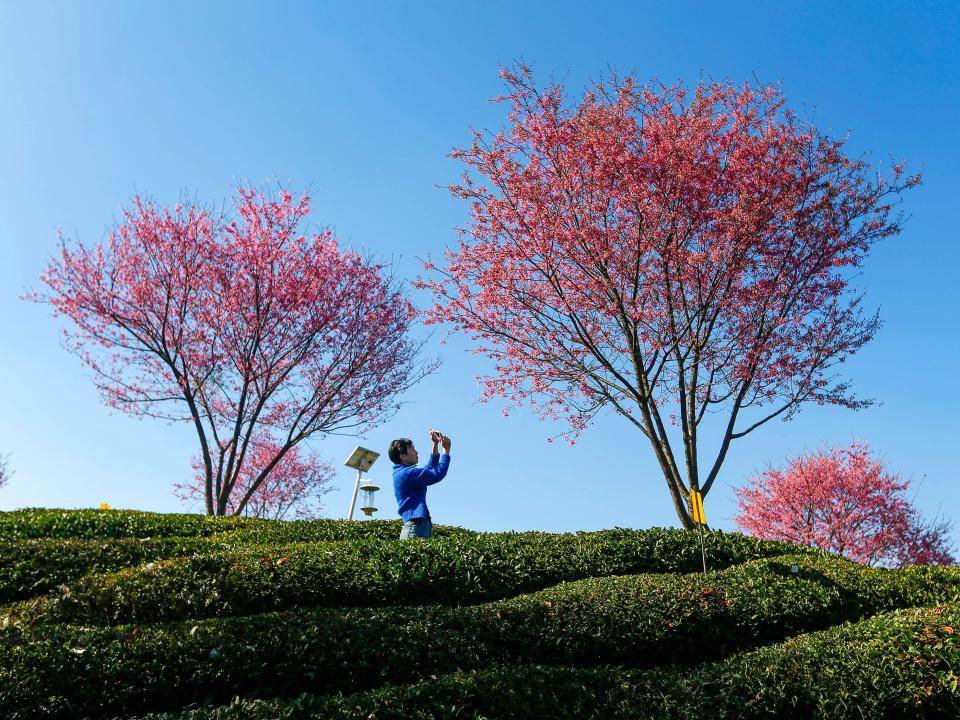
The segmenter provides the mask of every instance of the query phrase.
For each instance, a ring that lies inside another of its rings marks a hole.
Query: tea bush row
[[[960,598],[960,576],[955,568],[867,569],[835,558],[800,555],[751,562],[709,575],[645,575],[596,578],[567,583],[540,592],[480,605],[454,608],[444,606],[311,610],[161,625],[105,628],[10,625],[0,635],[0,717],[29,718],[28,712],[51,717],[92,716],[97,717],[181,708],[196,702],[224,703],[235,696],[268,698],[365,690],[387,682],[407,684],[429,676],[499,665],[561,663],[588,667],[611,663],[641,668],[670,663],[694,664],[797,634],[897,607],[955,602]]]
[[[405,686],[390,684],[360,694],[323,696],[305,694],[289,701],[236,700],[225,706],[149,716],[141,720],[363,720],[439,720],[552,718],[558,720],[623,720],[639,718],[680,720],[778,718],[818,718],[822,720],[910,720],[960,717],[960,605],[937,608],[913,609],[878,615],[859,623],[808,634],[692,669],[666,668],[639,671],[620,667],[577,668],[536,665],[493,668],[479,671],[463,671]]]
[[[216,517],[197,514],[170,514],[123,510],[100,510],[24,509],[10,512],[0,512],[0,538],[13,540],[30,538],[103,540],[133,538],[206,537],[229,534],[236,540],[252,542],[312,542],[371,538],[394,539],[399,536],[401,520],[374,520],[359,522],[326,519],[289,521],[227,516]],[[471,535],[469,530],[439,525],[434,527],[436,536]]]
[[[542,533],[509,533],[440,538],[417,542],[368,540],[227,548],[221,539],[204,547],[195,540],[152,545],[150,549],[193,550],[190,556],[153,562],[108,574],[90,575],[62,586],[58,580],[49,595],[0,609],[0,616],[27,622],[57,622],[102,624],[137,623],[248,614],[301,607],[481,602],[537,590],[569,579],[648,572],[690,572],[701,568],[699,540],[692,532],[653,529],[644,531],[619,530],[557,535]],[[84,555],[77,550],[76,541],[67,541],[57,552],[47,541],[46,554],[11,553],[13,566],[6,571],[13,593],[40,587],[47,563],[55,565],[51,572],[58,579],[71,561],[100,569],[110,561],[123,562],[137,553],[126,539],[115,552],[110,545],[83,546]],[[711,566],[721,568],[758,558],[799,551],[795,547],[717,531],[707,534]]]
[[[138,538],[153,537],[202,537],[235,530],[251,523],[259,524],[263,521],[232,517],[211,517],[195,514],[168,514],[123,510],[72,510],[37,508],[30,508],[0,513],[0,538],[13,539],[35,538],[86,539]]]
[[[114,540],[56,539],[0,539],[0,604],[49,593],[58,587],[91,573],[109,573],[125,567],[137,566],[152,561],[218,549],[225,552],[243,545],[226,539],[169,537],[171,538],[126,538]]]

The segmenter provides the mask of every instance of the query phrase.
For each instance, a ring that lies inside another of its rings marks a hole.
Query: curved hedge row
[[[92,573],[107,573],[153,561],[196,554],[209,554],[251,545],[302,542],[353,541],[367,539],[397,539],[401,525],[399,521],[374,521],[352,522],[333,520],[303,521],[270,521],[246,518],[210,518],[198,515],[169,515],[131,511],[69,510],[22,510],[13,512],[0,512],[0,604],[48,593],[60,586]],[[474,537],[477,533],[451,526],[435,526],[436,537]]]
[[[229,534],[233,540],[258,543],[335,541],[371,538],[397,539],[401,528],[400,520],[367,520],[360,522],[327,519],[289,521],[227,516],[217,517],[194,514],[169,514],[124,510],[90,510],[25,509],[9,512],[0,512],[0,538],[14,540],[34,538],[104,540],[131,538],[209,537]],[[433,528],[437,537],[468,536],[476,534],[461,528],[439,525]]]
[[[410,683],[429,676],[499,664],[556,663],[587,665],[615,662],[635,667],[705,661],[734,650],[778,640],[801,630],[820,628],[899,606],[932,604],[960,600],[960,571],[956,568],[912,568],[901,571],[869,570],[837,559],[805,555],[757,561],[706,576],[653,575],[595,578],[562,585],[530,595],[469,607],[407,607],[354,610],[325,609],[142,627],[91,628],[10,626],[3,630],[0,648],[0,710],[9,718],[33,717],[105,716],[182,707],[194,702],[227,702],[232,696],[274,697],[361,690],[389,682]]]
[[[303,695],[291,701],[236,700],[228,706],[149,716],[141,720],[303,720],[325,718],[341,720],[459,720],[487,718],[526,720],[533,717],[578,720],[744,718],[819,718],[829,720],[960,718],[960,694],[957,689],[960,658],[960,605],[939,608],[915,609],[879,615],[856,624],[803,635],[786,642],[689,670],[668,668],[639,671],[613,667],[581,669],[564,667],[526,666],[455,673],[409,686],[388,685],[359,695],[322,697]]]
[[[0,539],[0,604],[48,593],[65,584],[91,573],[106,573],[156,560],[188,555],[213,549],[230,550],[239,546],[226,536],[220,540],[208,538],[127,538],[107,541],[72,539],[24,539],[20,540]]]
[[[125,510],[77,510],[28,508],[10,512],[0,512],[0,538],[15,539],[35,538],[82,539],[97,539],[163,537],[202,537],[235,530],[249,523],[259,523],[264,521],[233,517],[212,517],[195,514],[165,514]]]
[[[470,538],[441,538],[415,543],[377,540],[243,547],[225,552],[223,545],[198,546],[190,557],[155,562],[111,574],[88,576],[46,596],[1,609],[0,617],[23,622],[115,624],[129,622],[146,623],[181,619],[242,615],[301,607],[480,602],[544,588],[566,580],[647,572],[691,572],[700,568],[700,547],[695,533],[656,529],[644,531],[616,530],[574,534],[520,533],[477,535]],[[722,569],[748,560],[799,551],[792,546],[750,538],[739,534],[714,531],[707,536],[711,566]],[[28,583],[35,573],[25,572]]]

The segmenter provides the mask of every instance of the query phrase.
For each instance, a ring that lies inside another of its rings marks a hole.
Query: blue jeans
[[[414,518],[404,523],[400,535],[400,540],[405,540],[419,538],[431,538],[432,524],[430,518]]]

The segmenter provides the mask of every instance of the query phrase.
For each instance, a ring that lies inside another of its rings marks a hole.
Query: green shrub
[[[943,608],[906,610],[880,615],[856,624],[803,635],[777,645],[738,655],[691,670],[671,667],[640,671],[617,667],[581,668],[541,666],[498,667],[474,672],[459,672],[407,686],[388,685],[356,695],[313,696],[305,694],[289,701],[261,701],[236,698],[229,706],[150,716],[142,720],[297,720],[320,719],[432,720],[562,718],[577,720],[744,718],[818,718],[822,720],[952,718],[960,717],[960,639],[960,606],[952,605]]]
[[[22,510],[0,514],[0,604],[48,593],[61,586],[91,573],[107,573],[157,560],[197,554],[211,555],[246,546],[278,543],[348,541],[371,538],[384,540],[398,538],[401,521],[264,521],[246,518],[209,518],[197,515],[165,515],[130,511],[72,510]],[[437,537],[474,537],[476,533],[449,526],[434,526]]]
[[[205,538],[126,538],[113,540],[55,539],[24,539],[20,540],[0,539],[0,603],[48,594],[60,586],[91,573],[106,573],[156,560],[181,556],[217,549],[225,552],[241,545],[230,541],[228,535],[220,540]]]
[[[93,510],[23,509],[18,511],[0,513],[0,537],[10,539],[40,538],[77,539],[97,539],[163,537],[203,537],[236,529],[250,522],[259,523],[264,521],[230,517],[211,517],[193,514],[163,514],[124,510]]]
[[[105,540],[127,538],[209,537],[229,533],[234,540],[254,543],[309,542],[362,539],[367,538],[398,539],[401,526],[400,520],[368,520],[360,522],[330,519],[285,521],[240,517],[215,517],[196,514],[165,514],[124,510],[87,510],[25,509],[11,512],[0,512],[0,538],[15,540],[32,538]],[[463,529],[440,525],[434,527],[435,535],[440,537],[470,535],[475,534]]]
[[[351,541],[369,539],[397,541],[403,524],[400,520],[373,520],[355,521],[323,519],[319,520],[261,521],[259,525],[249,524],[238,528],[234,534],[235,538],[254,543],[295,543],[308,542]],[[433,536],[439,538],[464,537],[475,537],[477,532],[458,527],[443,525],[433,525]]]
[[[14,605],[0,613],[18,621],[111,624],[239,615],[300,607],[479,602],[536,590],[568,579],[649,572],[690,572],[701,567],[699,542],[695,534],[678,530],[657,529],[642,531],[621,530],[555,535],[544,533],[507,533],[438,538],[422,542],[370,540],[245,547],[228,551],[220,544],[198,545],[191,556],[159,561],[109,574],[84,577],[44,597]],[[736,533],[708,532],[711,563],[716,569],[797,549],[784,544],[762,541]]]
[[[960,569],[948,568],[869,569],[809,550],[718,532],[707,533],[708,559],[715,572],[699,576],[700,560],[696,534],[678,530],[613,530],[594,533],[479,533],[437,525],[434,540],[398,543],[399,521],[277,521],[116,511],[28,510],[0,514],[0,601],[35,598],[0,609],[0,717],[104,717],[233,701],[231,705],[165,716],[180,719],[312,717],[577,717],[617,718],[864,717],[958,717]],[[893,608],[948,603],[945,609],[892,614],[820,633],[803,634]],[[743,652],[793,635],[783,644]]]
[[[702,662],[735,650],[778,640],[804,629],[825,627],[901,604],[924,605],[959,599],[960,573],[955,567],[897,571],[868,569],[838,559],[805,555],[756,561],[708,575],[646,575],[597,578],[568,583],[533,594],[481,605],[454,608],[441,606],[343,610],[323,609],[150,626],[109,628],[10,626],[3,631],[0,661],[0,709],[10,718],[27,717],[26,711],[62,718],[74,713],[95,716],[175,708],[198,702],[227,702],[232,696],[277,697],[372,688],[385,682],[410,683],[424,677],[501,664],[560,663],[587,666],[613,662],[634,667]]]

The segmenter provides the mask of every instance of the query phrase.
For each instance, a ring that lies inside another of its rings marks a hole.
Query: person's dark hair
[[[412,440],[405,438],[393,440],[389,447],[388,456],[394,464],[401,464],[401,455],[406,453],[409,447],[414,444]]]

